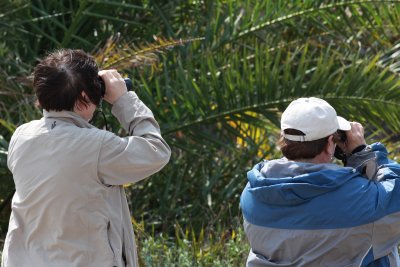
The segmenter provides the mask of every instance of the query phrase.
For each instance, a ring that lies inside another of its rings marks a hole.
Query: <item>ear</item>
[[[89,106],[85,103],[79,100],[77,100],[75,104],[75,109],[79,110],[80,111],[86,110],[88,107]],[[82,98],[86,101],[88,101],[88,97],[86,93],[83,90],[81,93]]]
[[[336,146],[336,144],[335,144],[333,135],[332,135],[328,137],[328,141],[325,147],[325,152],[329,154],[331,156],[333,156]]]

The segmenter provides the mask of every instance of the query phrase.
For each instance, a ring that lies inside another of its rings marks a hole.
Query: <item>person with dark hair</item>
[[[33,75],[33,84],[39,104],[43,109],[43,118],[18,126],[11,139],[8,154],[8,166],[12,173],[16,189],[12,202],[12,211],[2,257],[2,267],[38,267],[55,266],[59,267],[138,266],[137,253],[128,205],[123,185],[141,180],[159,171],[168,163],[171,152],[169,147],[161,135],[159,126],[150,110],[138,97],[135,92],[128,92],[124,80],[116,70],[99,70],[93,58],[81,50],[62,49],[49,54],[35,67]],[[103,80],[106,88],[104,100],[113,105],[111,111],[128,133],[128,137],[120,137],[110,132],[96,128],[88,123],[102,98],[99,78]]]
[[[297,99],[290,103],[281,116],[281,137],[278,143],[284,158],[262,161],[247,173],[248,182],[242,193],[240,203],[244,218],[244,228],[251,248],[245,265],[249,267],[308,266],[400,266],[399,256],[397,246],[400,240],[400,165],[387,157],[388,153],[381,143],[367,145],[364,138],[364,128],[359,122],[350,122],[339,116],[331,105],[322,99],[312,97]],[[335,155],[344,161],[345,167],[332,162]]]

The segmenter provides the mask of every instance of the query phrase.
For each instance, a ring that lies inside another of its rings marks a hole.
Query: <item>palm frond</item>
[[[173,149],[173,159],[167,168],[148,181],[132,186],[132,206],[141,211],[145,219],[166,230],[177,220],[182,223],[195,222],[190,218],[199,217],[198,224],[215,220],[216,213],[226,214],[229,207],[237,207],[238,195],[245,182],[243,175],[245,168],[264,157],[271,157],[276,154],[274,143],[279,135],[279,120],[281,113],[290,101],[303,96],[315,96],[324,98],[333,105],[339,114],[351,120],[356,120],[365,124],[368,141],[390,141],[394,150],[399,139],[400,123],[398,112],[400,100],[399,87],[399,73],[400,0],[370,0],[338,1],[309,0],[275,1],[232,0],[218,1],[164,0],[129,3],[105,0],[67,1],[21,0],[18,5],[12,1],[1,3],[2,15],[0,49],[0,98],[0,117],[15,126],[39,116],[38,110],[32,107],[31,90],[16,77],[29,75],[31,67],[44,52],[61,46],[92,51],[102,68],[119,68],[131,77],[139,97],[151,108],[167,141]],[[115,133],[121,133],[118,122],[109,114],[105,114]],[[0,133],[8,141],[10,130],[0,126]],[[198,39],[179,40],[176,36],[205,36]],[[160,66],[159,71],[150,76],[145,70]],[[151,66],[138,72],[133,66]],[[153,34],[164,36],[153,41]],[[174,53],[167,52],[175,46]]]
[[[313,14],[320,13],[326,10],[329,12],[338,8],[344,7],[355,6],[359,6],[364,4],[368,4],[370,3],[387,5],[389,3],[400,3],[400,0],[361,0],[359,1],[344,1],[337,3],[330,3],[328,4],[322,3],[318,6],[305,9],[303,5],[300,10],[262,23],[258,25],[251,27],[250,29],[239,32],[235,38],[240,38],[244,36],[255,32],[263,29],[267,27],[271,27],[272,25],[280,23],[291,20],[297,17],[303,19],[308,16]]]
[[[120,43],[120,34],[116,34],[108,39],[104,47],[96,53],[95,57],[100,67],[104,69],[110,68],[125,69],[142,66],[149,66],[156,68],[159,61],[158,54],[162,54],[176,46],[182,46],[189,43],[205,39],[203,37],[183,39],[176,40],[153,36],[154,40],[154,43],[148,43],[140,45],[136,45],[131,43]]]

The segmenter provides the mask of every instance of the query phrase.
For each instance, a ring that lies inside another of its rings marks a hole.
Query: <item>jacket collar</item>
[[[338,189],[344,184],[355,177],[359,177],[359,174],[353,168],[343,167],[333,164],[315,164],[289,161],[285,159],[283,160],[275,160],[263,162],[256,165],[252,170],[247,173],[249,184],[248,190],[261,202],[281,206],[288,206],[301,204],[319,196]],[[265,176],[264,166],[272,168],[277,164],[282,171],[275,170],[275,176],[271,171],[270,176]]]
[[[68,122],[72,123],[81,128],[94,128],[94,126],[89,123],[76,113],[71,111],[51,111],[43,110],[43,116],[46,118],[50,118],[57,119]]]

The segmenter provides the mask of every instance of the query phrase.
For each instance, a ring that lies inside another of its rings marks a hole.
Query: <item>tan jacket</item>
[[[113,107],[112,112],[130,136],[123,139],[112,133],[95,128],[73,112],[44,112],[44,117],[40,120],[30,122],[19,127],[15,132],[10,142],[8,160],[8,165],[13,175],[16,191],[12,203],[12,212],[3,252],[2,267],[87,267],[138,266],[137,253],[127,201],[122,184],[136,182],[158,171],[166,165],[170,157],[170,149],[161,136],[159,127],[151,112],[138,98],[134,92],[130,92],[120,97]]]

